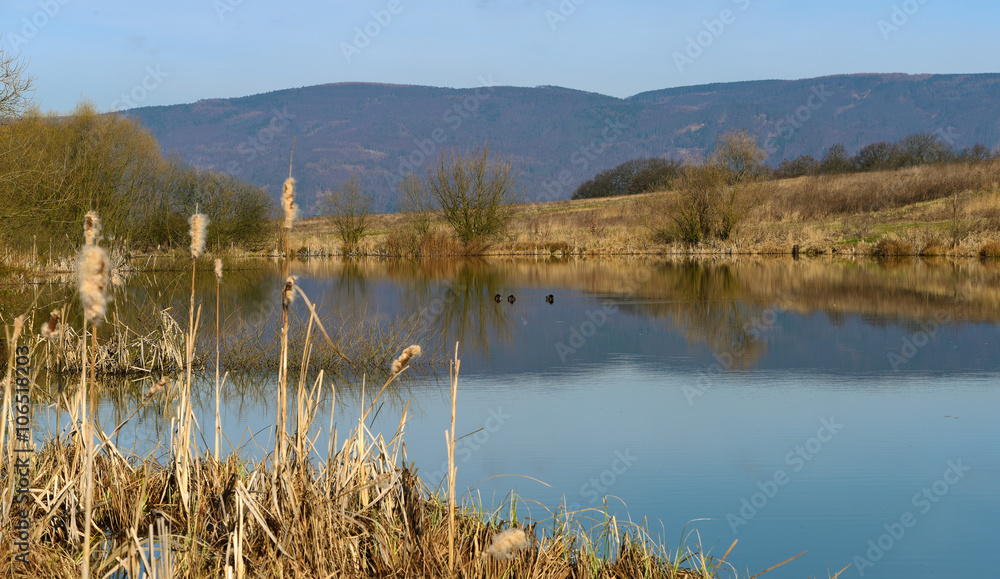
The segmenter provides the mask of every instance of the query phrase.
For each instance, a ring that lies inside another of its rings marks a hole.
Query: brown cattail
[[[298,207],[295,203],[295,193],[294,188],[295,180],[290,177],[284,182],[282,197],[282,206],[284,210],[285,218],[285,228],[290,229],[295,218],[297,217]]]
[[[110,267],[107,254],[101,247],[88,245],[83,248],[78,259],[78,280],[80,296],[86,320],[96,325],[102,322],[106,313],[107,301],[106,289]]]
[[[491,556],[496,559],[507,560],[513,558],[516,552],[525,549],[529,544],[529,539],[524,531],[520,529],[508,529],[496,535],[490,547],[483,552],[482,557]]]
[[[214,269],[216,277],[218,282],[222,282],[221,281],[223,274],[223,265],[222,260],[218,258],[214,260]]]
[[[41,327],[41,334],[44,339],[49,340],[54,340],[59,337],[60,329],[59,323],[60,321],[60,314],[59,310],[53,310],[50,315],[50,319]]]
[[[162,376],[158,381],[158,382],[151,386],[146,396],[151,397],[161,392],[167,384],[168,380],[167,376]]]
[[[297,277],[293,275],[288,277],[282,293],[282,302],[285,307],[289,307],[294,301],[294,287]]]
[[[393,363],[391,368],[393,376],[397,374],[409,363],[409,361],[413,358],[421,355],[421,347],[418,345],[412,345],[403,350],[403,351],[399,357]]]
[[[123,285],[123,280],[119,274],[119,269],[115,268],[112,272],[110,281],[112,286],[118,287]]]
[[[193,259],[197,259],[204,250],[206,241],[206,232],[209,221],[208,217],[204,214],[196,213],[191,216],[190,221],[191,250]]]
[[[91,246],[96,245],[100,232],[100,220],[97,213],[94,211],[90,211],[85,215],[84,226],[84,234],[86,245]]]

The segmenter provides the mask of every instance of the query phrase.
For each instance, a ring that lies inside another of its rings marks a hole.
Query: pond
[[[841,577],[990,576],[997,568],[995,519],[1000,510],[1000,427],[995,416],[1000,406],[1000,267],[991,263],[939,261],[762,260],[676,261],[622,259],[443,263],[307,261],[292,264],[300,286],[322,312],[340,319],[409,320],[407,334],[430,351],[391,389],[369,427],[391,439],[406,408],[406,458],[433,489],[447,470],[445,439],[451,412],[447,360],[457,341],[461,366],[458,390],[456,455],[459,493],[507,513],[515,496],[518,514],[551,528],[553,511],[561,504],[599,522],[610,515],[644,525],[671,548],[684,540],[720,557],[738,539],[729,559],[744,577],[806,551],[768,577],[827,577],[850,565]],[[231,378],[222,413],[228,444],[250,453],[270,445],[275,419],[273,374],[263,371]],[[271,263],[223,279],[224,308],[257,325],[271,325],[281,283],[277,265]],[[338,376],[336,404],[326,395],[316,448],[326,450],[328,413],[343,433],[356,424],[363,408],[385,376],[356,377]],[[166,437],[172,411],[148,409],[121,430],[120,445],[141,450]],[[163,279],[148,275],[130,282],[129,299],[165,299]],[[204,377],[199,418],[209,447],[214,413],[211,377]],[[108,400],[100,407],[106,425],[132,411]],[[214,277],[198,299],[214,312]],[[297,320],[305,315],[305,305],[296,301]]]

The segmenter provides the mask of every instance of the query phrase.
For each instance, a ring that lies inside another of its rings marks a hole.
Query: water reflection
[[[311,384],[322,369],[343,393],[358,392],[362,372],[368,383],[383,383],[396,348],[419,342],[427,352],[418,371],[441,375],[456,341],[460,343],[465,371],[516,374],[572,371],[581,365],[608,365],[622,355],[641,355],[646,362],[704,369],[718,363],[725,369],[812,369],[890,372],[904,364],[929,371],[987,369],[996,364],[987,344],[1000,318],[1000,267],[987,261],[905,260],[888,263],[842,260],[578,260],[554,262],[314,260],[293,262],[293,270],[308,295],[312,296],[327,327],[353,356],[363,360],[356,373],[342,372],[333,353],[315,352],[304,380]],[[277,262],[258,262],[255,267],[226,271],[221,287],[223,370],[232,373],[222,393],[227,407],[269,404],[277,361],[276,323],[281,272]],[[124,287],[115,287],[110,314],[126,327],[140,329],[158,325],[160,307],[186,326],[189,287],[184,271],[135,274]],[[211,372],[214,362],[215,277],[207,270],[196,277],[196,302],[203,307],[199,347]],[[134,408],[156,377],[104,380],[114,420],[121,420]],[[39,314],[68,301],[71,321],[78,306],[71,286],[48,284],[31,289]],[[304,307],[293,311],[292,369],[298,376],[308,314]],[[42,376],[54,402],[75,388],[75,376]],[[906,338],[933,329],[922,357],[905,357]],[[199,398],[214,399],[214,383],[194,392]],[[406,379],[397,383],[399,405],[408,397]],[[495,301],[494,296],[517,295],[517,302]],[[314,328],[313,344],[320,339]]]

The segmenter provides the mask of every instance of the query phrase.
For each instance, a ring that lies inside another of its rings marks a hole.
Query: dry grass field
[[[796,249],[809,254],[1000,256],[1000,160],[975,165],[961,164],[917,167],[894,171],[806,177],[762,182],[752,192],[752,207],[732,239],[691,245],[670,240],[670,229],[682,192],[668,191],[625,197],[522,204],[506,234],[489,244],[465,249],[451,238],[447,225],[438,215],[432,221],[432,233],[422,237],[410,232],[407,214],[373,215],[371,227],[355,252],[362,255],[401,256],[474,254],[513,255],[764,254],[792,254]],[[331,255],[344,253],[330,223],[321,217],[301,221],[293,235],[292,246],[301,253]]]

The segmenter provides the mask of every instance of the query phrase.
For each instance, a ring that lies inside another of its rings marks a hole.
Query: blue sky
[[[942,73],[998,72],[995,23],[1000,21],[1000,3],[984,0],[843,0],[823,2],[780,0],[441,0],[418,2],[414,0],[133,0],[4,0],[0,25],[3,49],[26,57],[36,81],[35,97],[43,110],[68,111],[83,98],[92,100],[100,110],[193,102],[200,99],[234,97],[287,88],[335,82],[362,81],[472,88],[485,80],[493,84],[522,86],[555,85],[623,97],[647,90],[725,81],[807,78],[832,74],[868,72]]]

